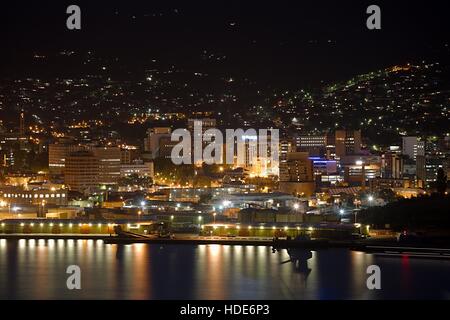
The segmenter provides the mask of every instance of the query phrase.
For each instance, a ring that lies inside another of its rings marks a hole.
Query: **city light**
[[[425,260],[440,257],[450,245],[442,239],[434,247],[428,238],[445,236],[449,188],[450,152],[449,113],[450,63],[446,55],[449,45],[444,30],[425,32],[425,28],[447,13],[445,9],[430,15],[421,9],[409,20],[422,21],[418,38],[412,31],[407,34],[414,46],[405,46],[396,23],[383,24],[383,38],[368,42],[381,12],[402,18],[403,5],[393,5],[372,14],[365,5],[333,14],[340,18],[318,20],[313,16],[326,7],[317,1],[318,10],[302,5],[261,7],[255,3],[235,16],[236,8],[227,6],[211,12],[180,6],[161,8],[101,7],[120,24],[121,34],[135,37],[114,36],[114,28],[103,28],[101,35],[83,22],[83,46],[64,49],[41,31],[49,29],[65,38],[64,32],[78,18],[62,8],[38,12],[40,28],[22,18],[20,31],[8,27],[4,53],[19,52],[1,72],[0,90],[0,154],[2,159],[0,185],[0,270],[13,269],[12,276],[27,274],[26,279],[13,279],[0,292],[0,297],[40,299],[86,297],[138,299],[177,297],[188,300],[223,298],[325,298],[332,293],[335,298],[382,299],[390,296],[407,297],[433,297],[446,290],[439,272],[429,272],[431,293],[409,286],[391,286],[395,291],[389,294],[386,283],[407,277],[407,284],[417,282],[415,269],[438,270],[440,262]],[[368,266],[386,266],[377,256],[386,254],[401,276],[382,273],[384,292],[371,294],[377,275],[368,280]],[[83,267],[83,291],[74,296],[66,269],[69,265]],[[190,39],[200,39],[211,27],[206,22],[214,22],[211,42],[192,41],[178,33],[191,21],[203,23],[189,31]],[[335,272],[343,285],[331,292],[325,281],[333,279],[322,266],[331,250],[328,269],[349,270],[356,272]],[[309,16],[300,28],[286,28],[284,21],[292,21],[300,10]],[[99,26],[111,23],[82,5],[83,21],[88,13]],[[138,41],[140,28],[152,31],[151,45]],[[252,70],[270,55],[270,69]],[[301,58],[309,65],[300,72],[291,66]],[[94,261],[96,274],[88,274],[87,262]],[[346,284],[355,282],[359,287],[348,294]],[[188,271],[178,275],[177,268],[189,263]],[[336,32],[354,37],[344,43]],[[50,284],[59,290],[43,290],[42,284]],[[172,30],[169,37],[164,30],[169,24]],[[347,21],[358,22],[348,30]],[[29,287],[16,286],[29,280]],[[245,41],[228,41],[231,36]],[[420,265],[413,261],[423,255]],[[256,11],[261,19],[253,19]]]

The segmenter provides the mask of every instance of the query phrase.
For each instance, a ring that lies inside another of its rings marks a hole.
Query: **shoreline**
[[[446,244],[443,246],[435,246],[411,244],[406,244],[378,239],[366,241],[338,240],[323,240],[319,239],[307,241],[290,241],[280,240],[276,242],[266,239],[231,239],[216,237],[209,238],[205,237],[187,237],[174,239],[156,238],[126,238],[115,235],[110,236],[101,234],[0,234],[0,240],[10,240],[14,241],[25,240],[98,240],[102,241],[107,245],[122,245],[143,244],[166,245],[219,245],[242,246],[259,246],[272,247],[273,251],[284,249],[307,251],[323,250],[340,248],[382,257],[388,257],[395,258],[404,257],[420,259],[427,259],[450,260],[450,245]]]

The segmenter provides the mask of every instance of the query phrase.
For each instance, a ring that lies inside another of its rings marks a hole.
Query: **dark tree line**
[[[391,228],[399,231],[412,228],[419,229],[425,228],[448,229],[450,232],[450,197],[437,194],[429,196],[425,196],[409,199],[404,199],[390,203],[382,207],[370,207],[361,211],[358,216],[361,223],[368,224],[376,228],[384,228],[387,224]]]

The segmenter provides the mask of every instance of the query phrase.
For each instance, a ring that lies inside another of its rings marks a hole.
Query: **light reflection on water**
[[[316,251],[302,250],[284,250],[272,252],[271,247],[214,245],[150,245],[144,244],[122,245],[106,245],[99,240],[8,240],[0,239],[0,299],[7,299],[374,299],[449,298],[450,286],[449,261],[435,260],[420,260],[404,258],[384,258],[344,249],[332,249]],[[380,265],[382,273],[382,291],[371,291],[366,288],[366,267],[372,264]],[[71,290],[66,289],[66,268],[73,264],[79,265],[82,272],[82,290]]]

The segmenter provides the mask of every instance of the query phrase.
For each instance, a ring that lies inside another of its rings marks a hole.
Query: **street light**
[[[340,215],[344,215],[345,212],[344,209],[340,209],[339,211]]]
[[[297,203],[296,202],[293,206],[294,209],[297,210],[299,209],[300,205]]]
[[[213,215],[214,221],[214,225],[216,222],[216,214],[214,211]]]
[[[374,197],[371,195],[368,196],[369,206],[372,206],[373,200],[374,202]]]

